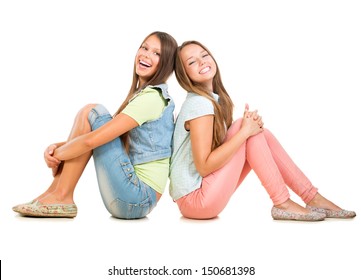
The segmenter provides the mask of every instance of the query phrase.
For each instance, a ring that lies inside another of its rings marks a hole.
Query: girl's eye
[[[209,54],[204,54],[202,57],[204,58],[205,57],[209,56]]]
[[[156,52],[152,53],[155,55],[160,56],[160,53]]]
[[[195,61],[190,61],[188,65],[190,66],[191,65],[195,63]]]

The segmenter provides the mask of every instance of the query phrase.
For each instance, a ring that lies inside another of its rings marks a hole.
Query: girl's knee
[[[76,120],[83,119],[87,119],[90,112],[94,107],[96,107],[97,104],[88,104],[86,105],[79,110],[76,116]]]
[[[242,122],[242,118],[238,118],[240,119],[235,120],[229,128],[226,135],[226,141],[230,138],[232,137],[240,130]]]
[[[99,104],[88,104],[86,105],[82,108],[80,110],[78,113],[79,115],[88,116],[89,112],[95,107]]]

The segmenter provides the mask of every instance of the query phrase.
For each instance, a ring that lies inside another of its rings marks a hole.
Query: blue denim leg
[[[120,138],[118,137],[112,141],[98,147],[93,150],[93,156],[99,188],[103,201],[107,209],[114,217],[126,219],[135,219],[144,217],[151,212],[156,205],[156,194],[154,190],[138,178],[135,172],[132,164]],[[93,130],[97,129],[112,119],[112,117],[104,106],[98,105],[90,111],[88,118],[90,124]]]

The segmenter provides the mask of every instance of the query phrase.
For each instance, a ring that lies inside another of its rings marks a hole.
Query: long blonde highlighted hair
[[[185,91],[195,93],[208,99],[212,102],[214,109],[213,137],[212,144],[212,151],[223,143],[227,130],[233,122],[233,111],[234,105],[223,84],[217,62],[211,53],[204,45],[197,41],[192,40],[190,41],[185,41],[182,45],[177,48],[177,53],[175,63],[175,74],[178,82]],[[213,79],[213,92],[219,96],[219,101],[217,102],[206,88],[200,84],[194,82],[187,76],[185,68],[180,55],[181,52],[184,47],[191,44],[195,44],[198,45],[206,51],[207,51],[214,61],[217,67],[216,73]]]

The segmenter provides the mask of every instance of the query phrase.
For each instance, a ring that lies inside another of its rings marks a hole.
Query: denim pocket
[[[124,162],[120,161],[120,165],[126,177],[130,182],[136,186],[138,186],[139,182],[139,180],[135,173],[135,171],[133,165],[132,166],[131,162]]]
[[[124,219],[137,219],[142,218],[149,214],[153,207],[151,207],[150,197],[148,197],[139,203],[131,203],[123,201],[117,198],[110,205],[110,212],[114,217]]]

